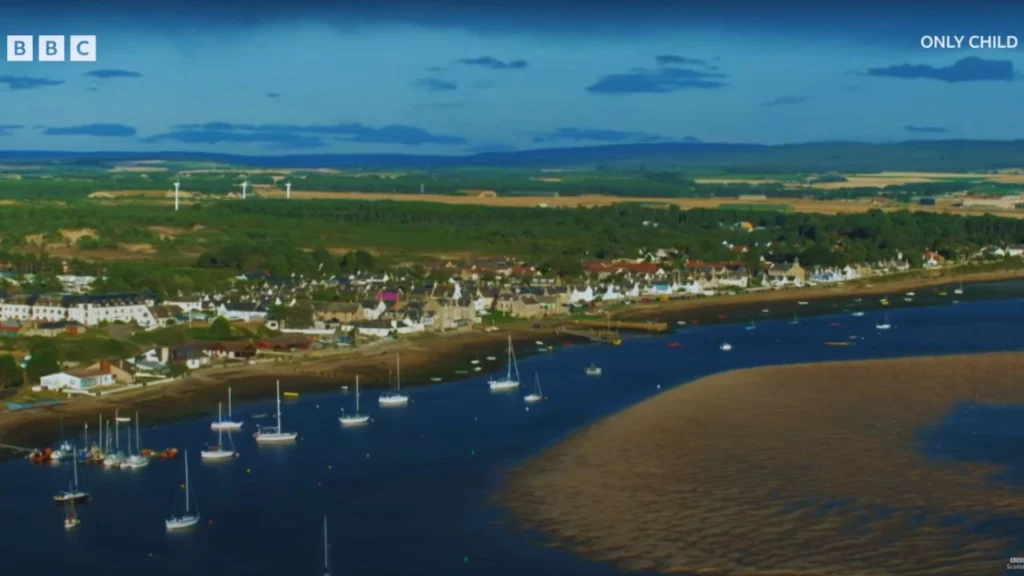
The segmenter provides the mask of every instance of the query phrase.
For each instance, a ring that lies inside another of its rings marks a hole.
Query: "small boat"
[[[356,379],[356,392],[355,413],[351,415],[344,414],[344,408],[342,408],[342,416],[338,419],[342,426],[353,426],[362,425],[368,423],[369,419],[369,415],[361,415],[359,411],[360,388],[359,385],[359,377],[357,374]]]
[[[769,313],[770,311],[769,309],[765,308],[766,309],[762,309],[762,313]]]
[[[622,344],[623,341],[621,339],[617,339],[612,342],[612,343],[614,346],[618,346]]]
[[[887,330],[891,328],[887,315],[885,315],[883,323],[876,323],[876,330]]]
[[[470,364],[475,365],[479,364],[480,361],[478,357],[477,359],[472,360],[471,359]]]
[[[518,388],[520,384],[520,380],[517,363],[516,363],[511,336],[508,336],[508,358],[507,373],[504,378],[496,378],[488,381],[489,388],[493,391],[503,391]],[[514,370],[515,378],[512,377]]]
[[[188,467],[187,449],[185,455],[185,511],[183,515],[165,520],[166,529],[170,531],[186,529],[194,526],[198,524],[200,517],[197,509],[195,513],[191,513],[190,506],[190,491]]]
[[[442,378],[440,377],[434,377],[430,378],[431,381],[436,383],[437,382],[442,382]]]
[[[751,330],[755,330],[756,329],[756,325],[752,320],[751,323],[744,328],[749,331]]]
[[[879,302],[884,306],[888,306],[889,304],[889,300],[886,298],[882,298]]]
[[[488,356],[487,355],[486,360],[491,361],[496,361],[496,357],[494,356]]]
[[[220,406],[219,404],[218,420],[211,423],[211,430],[238,430],[242,428],[244,422],[232,420],[232,390],[230,386],[228,389],[228,417],[226,420],[221,417],[220,412]]]
[[[177,448],[169,448],[160,453],[160,459],[172,459],[176,457],[178,453]]]
[[[283,395],[286,398],[295,399],[299,397],[299,393],[295,392],[284,392]]]
[[[906,297],[905,296],[904,301],[909,302],[913,302],[913,298],[911,297]]]
[[[855,317],[862,317],[864,316],[864,312],[862,311],[856,311],[851,314],[851,315]]]
[[[854,299],[854,302],[862,302],[862,298],[858,297],[859,298]]]
[[[680,347],[679,346],[679,342],[671,342],[667,344],[667,347],[672,348]]]
[[[67,491],[63,491],[53,496],[54,502],[58,504],[79,501],[86,501],[91,497],[88,493],[80,490],[78,486],[77,459],[73,459],[73,479]]]
[[[600,376],[602,373],[602,369],[594,364],[593,363],[585,369],[586,375],[591,376]]]
[[[958,295],[962,295],[964,292],[962,283],[954,290],[954,294]]]
[[[685,325],[688,323],[684,320],[679,320],[681,321],[677,321],[677,325]]]
[[[297,437],[297,433],[293,432],[283,432],[281,425],[281,410],[280,406],[281,398],[279,381],[277,381],[277,426],[266,430],[259,428],[253,436],[258,443],[281,443],[294,441]]]
[[[807,301],[797,301],[798,305],[805,306],[809,304],[809,302]]]
[[[67,514],[64,520],[64,525],[65,529],[72,529],[78,526],[81,522],[77,515],[74,505],[74,500],[68,500],[66,504],[67,510]]]
[[[401,393],[400,386],[400,357],[396,353],[396,367],[397,371],[396,382],[396,390],[392,392],[386,392],[379,397],[379,405],[390,407],[397,406],[402,406],[407,405],[409,401],[409,397]]]
[[[535,373],[535,391],[529,394],[524,397],[524,401],[527,403],[533,403],[539,401],[543,399],[541,387],[539,381],[539,375]]]
[[[478,372],[482,371],[482,367],[478,366],[474,366],[476,367],[473,367],[473,372]]]
[[[535,341],[535,344],[542,347],[544,346],[544,342],[537,340],[539,341]]]
[[[796,325],[800,323],[798,318],[797,315],[794,315],[793,319],[788,323],[791,325]]]
[[[938,294],[940,296],[947,296],[948,294],[948,292],[944,291],[939,291]]]
[[[225,449],[223,446],[223,434],[224,428],[217,428],[218,437],[218,441],[217,445],[212,447],[208,450],[201,451],[201,459],[206,460],[223,460],[235,457],[236,453],[234,449]],[[218,421],[221,421],[221,412],[222,406],[219,402],[218,407]],[[229,432],[229,442],[234,444]]]
[[[44,463],[50,461],[50,456],[52,452],[52,448],[46,448],[42,450],[34,449],[28,456],[29,460],[34,463]]]
[[[914,297],[916,294],[912,291],[910,291],[905,293],[905,296]]]
[[[826,345],[831,346],[835,346],[842,347],[855,345],[851,342],[847,341],[830,341],[825,343]]]
[[[115,417],[116,422],[121,423],[130,423],[132,419],[129,417],[122,417],[116,416],[118,417]]]
[[[733,347],[732,346],[732,345],[727,342],[725,342],[720,345],[720,350],[725,351],[731,351]]]

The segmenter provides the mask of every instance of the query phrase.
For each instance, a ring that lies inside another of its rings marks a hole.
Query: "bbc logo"
[[[68,47],[65,43],[65,35],[40,35],[36,37],[29,35],[7,35],[7,62],[62,62],[66,60],[65,55],[69,53],[69,60],[73,62],[97,62],[97,37],[93,35],[71,35]],[[39,38],[37,42],[33,42],[35,38]]]

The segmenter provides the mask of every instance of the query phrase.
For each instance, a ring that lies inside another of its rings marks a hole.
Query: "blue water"
[[[207,419],[142,430],[145,446],[189,448],[194,490],[205,523],[193,532],[167,535],[162,521],[182,505],[183,460],[156,461],[140,471],[112,471],[80,466],[81,486],[93,493],[94,502],[79,507],[82,526],[65,533],[61,509],[51,503],[51,494],[68,484],[69,466],[38,467],[20,459],[0,464],[0,561],[8,574],[58,574],[71,567],[78,574],[121,576],[144,574],[288,575],[317,574],[322,560],[322,515],[328,515],[332,562],[338,574],[373,575],[465,574],[555,576],[615,574],[615,567],[580,560],[508,525],[491,499],[508,469],[591,422],[688,380],[723,370],[769,364],[1010,350],[1021,349],[1024,300],[1006,300],[888,311],[892,331],[874,331],[880,312],[857,318],[841,315],[802,319],[797,326],[786,320],[759,322],[753,331],[743,324],[686,327],[668,336],[630,338],[620,347],[578,346],[535,356],[519,363],[525,383],[539,373],[548,400],[526,410],[520,393],[491,393],[486,386],[487,371],[472,380],[412,390],[413,403],[403,408],[379,409],[374,394],[364,394],[364,408],[375,420],[365,429],[341,429],[337,421],[340,406],[352,407],[353,394],[310,395],[284,405],[284,428],[300,431],[299,441],[291,446],[257,447],[251,437],[253,421],[233,437],[241,457],[218,465],[199,462],[198,451],[214,438]],[[986,440],[941,440],[955,458],[999,457],[1020,475],[1024,460],[1010,449],[1024,431],[995,412],[975,421]],[[235,407],[237,412],[250,414],[274,411],[270,402]],[[582,370],[593,361],[605,370],[600,378],[587,377]],[[845,340],[856,336],[855,347],[829,347],[823,342]],[[723,340],[734,344],[731,353],[717,350]],[[487,367],[504,370],[501,358]],[[822,508],[847,505],[839,500]]]

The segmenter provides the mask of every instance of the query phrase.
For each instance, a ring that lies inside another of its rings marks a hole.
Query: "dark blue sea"
[[[729,369],[773,364],[1014,350],[1024,348],[1024,299],[1004,299],[886,310],[893,328],[885,333],[873,329],[882,312],[874,310],[859,318],[846,313],[791,319],[807,309],[796,304],[772,305],[787,319],[759,321],[751,331],[743,323],[712,326],[681,326],[673,335],[632,337],[620,346],[574,346],[532,355],[519,363],[523,381],[531,387],[536,372],[549,399],[526,410],[521,392],[491,393],[485,383],[489,372],[504,371],[503,357],[489,363],[476,379],[409,390],[413,401],[406,407],[381,409],[374,394],[363,395],[363,407],[374,422],[361,429],[341,429],[337,419],[341,407],[352,408],[354,392],[311,395],[283,403],[284,426],[301,434],[294,446],[257,446],[253,440],[254,420],[232,436],[241,457],[224,463],[200,462],[199,451],[215,438],[209,428],[211,418],[142,430],[143,444],[154,448],[173,446],[189,450],[192,483],[203,523],[190,533],[168,534],[162,521],[182,506],[183,461],[158,461],[139,471],[115,471],[80,465],[80,486],[93,494],[93,501],[78,507],[83,524],[71,532],[63,529],[63,510],[52,503],[50,495],[68,484],[71,464],[38,467],[22,459],[0,463],[0,561],[4,574],[167,575],[322,575],[322,517],[328,516],[331,564],[337,575],[423,575],[556,576],[616,574],[616,568],[581,560],[509,525],[492,499],[508,470],[585,425],[694,378]],[[1010,480],[1024,480],[1023,413],[986,415],[985,442],[970,441],[957,431],[970,424],[973,407],[964,407],[941,429],[948,452],[937,456],[1011,463]],[[273,402],[236,406],[241,414],[273,413]],[[587,377],[583,369],[593,362],[604,369],[601,377]],[[823,342],[851,340],[856,346],[830,347]],[[735,346],[729,353],[718,350],[724,340]]]

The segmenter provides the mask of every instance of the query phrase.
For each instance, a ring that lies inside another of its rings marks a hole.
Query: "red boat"
[[[667,345],[667,346],[671,348],[675,348],[679,346],[679,343],[677,342],[672,342]]]

